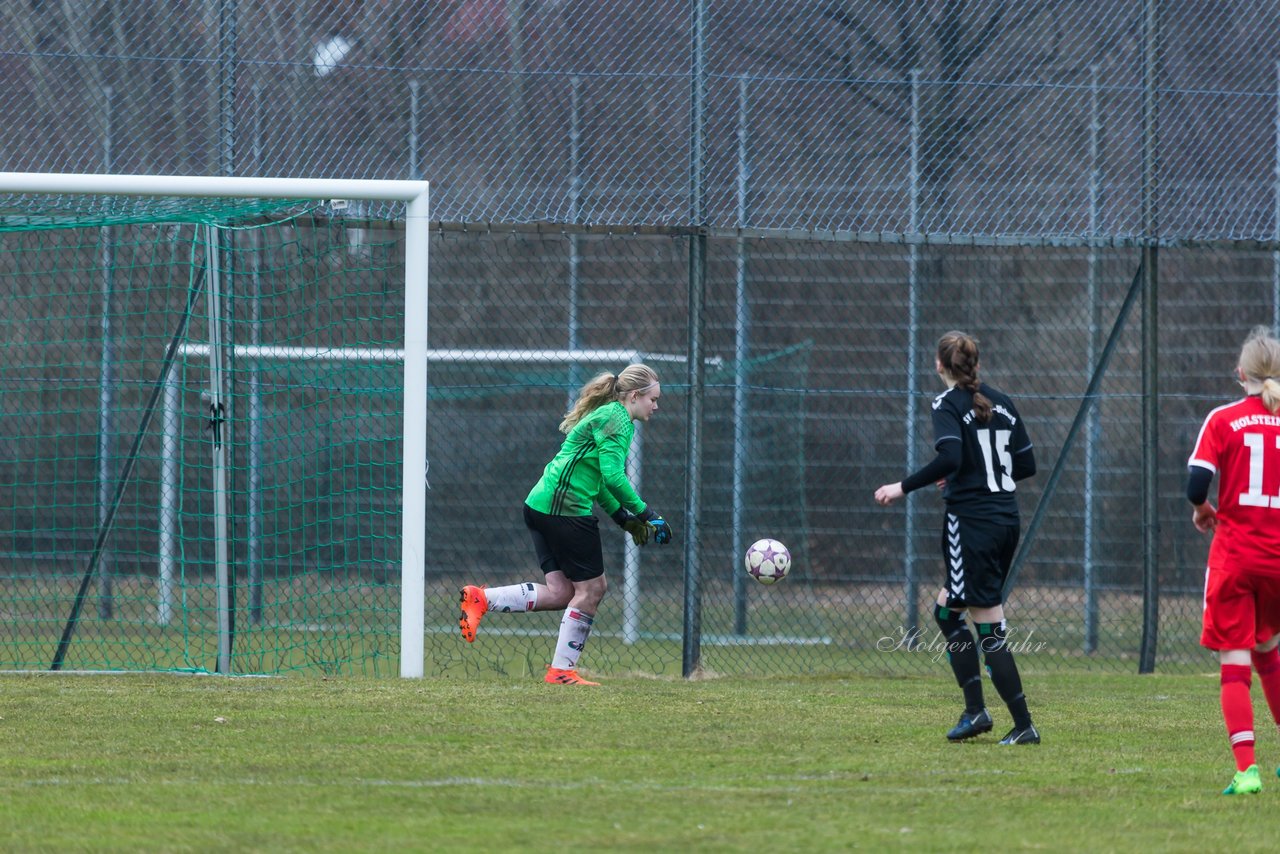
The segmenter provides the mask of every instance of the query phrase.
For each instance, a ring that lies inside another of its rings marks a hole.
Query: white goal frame
[[[76,174],[0,172],[0,193],[51,195],[96,195],[186,198],[217,198],[384,201],[405,203],[405,284],[403,374],[402,545],[401,552],[400,677],[421,678],[424,674],[425,592],[426,429],[427,389],[429,181],[238,177]],[[229,632],[223,627],[229,616],[228,583],[219,578],[219,672],[229,673]]]

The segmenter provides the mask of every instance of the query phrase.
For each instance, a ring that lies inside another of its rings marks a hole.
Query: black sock
[[[1012,653],[1007,646],[1007,627],[1003,621],[999,623],[977,623],[980,646],[993,683],[1009,710],[1016,728],[1025,729],[1033,724],[1023,692],[1019,673]]]
[[[946,647],[948,660],[956,680],[964,695],[966,713],[975,714],[985,708],[979,658],[973,636],[964,620],[963,612],[958,612],[935,604],[934,618],[941,630]]]

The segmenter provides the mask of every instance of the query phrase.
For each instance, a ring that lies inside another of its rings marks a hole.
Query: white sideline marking
[[[746,635],[718,634],[704,634],[701,638],[701,644],[712,646],[760,646],[799,645],[820,646],[831,645],[836,641],[829,636]],[[359,631],[358,627],[346,624],[324,624],[312,623],[296,624],[281,622],[270,627],[278,630],[320,634],[331,633],[342,633],[353,634]],[[497,636],[551,638],[556,638],[559,630],[554,628],[542,629],[485,625],[485,633]],[[642,631],[638,633],[638,640],[682,641],[682,635],[677,632],[660,632]],[[458,635],[458,629],[456,625],[425,626],[424,633],[434,635]],[[593,629],[592,638],[624,638],[624,631]],[[208,623],[191,623],[212,629],[216,628]]]
[[[274,679],[283,678],[280,674],[264,673],[246,673],[220,674],[208,671],[190,670],[147,669],[131,670],[59,670],[55,671],[41,668],[28,670],[8,669],[0,669],[0,675],[28,676],[32,677],[69,675],[74,676],[152,676],[156,675],[184,677],[214,677],[232,679]]]
[[[833,638],[826,636],[809,637],[776,635],[750,635],[702,634],[701,645],[720,646],[827,645],[834,644]],[[513,627],[490,627],[486,624],[484,633],[499,636],[524,637],[557,637],[557,629],[524,629]],[[638,633],[640,640],[680,641],[683,637],[677,632],[642,632]],[[443,627],[428,626],[425,631],[430,634],[457,635],[457,626]],[[609,631],[593,630],[592,638],[606,637],[616,639],[624,636],[621,631]]]
[[[500,778],[453,777],[415,780],[365,779],[361,778],[324,780],[300,779],[274,781],[255,778],[243,778],[216,781],[221,785],[243,786],[323,788],[354,787],[420,789],[467,787],[490,788],[575,790],[598,789],[603,786],[641,791],[678,792],[720,791],[727,792],[803,791],[803,783],[830,783],[837,782],[862,783],[861,772],[850,772],[839,775],[798,775],[794,777],[768,777],[758,785],[716,785],[712,786],[670,785],[645,781],[606,781],[595,779],[575,781],[516,780]],[[29,780],[9,780],[0,782],[0,789],[19,788],[138,785],[147,787],[166,786],[201,786],[210,784],[209,778],[76,778],[55,777]]]

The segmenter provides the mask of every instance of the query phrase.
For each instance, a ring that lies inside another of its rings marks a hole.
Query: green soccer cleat
[[[1258,767],[1255,763],[1245,770],[1236,772],[1230,785],[1223,791],[1222,795],[1251,794],[1256,794],[1260,792],[1262,787]]]

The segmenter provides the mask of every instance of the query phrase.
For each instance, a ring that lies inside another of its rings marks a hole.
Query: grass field
[[[941,737],[958,713],[956,691],[942,664],[936,677],[840,677],[680,679],[614,678],[598,689],[567,689],[501,676],[422,680],[319,678],[238,679],[169,675],[7,675],[0,678],[0,848],[6,851],[436,851],[556,851],[566,848],[625,851],[1031,850],[1064,851],[1272,851],[1280,828],[1280,741],[1258,699],[1259,758],[1269,779],[1261,796],[1226,798],[1219,794],[1233,769],[1217,705],[1216,677],[1028,672],[1026,681],[1044,744],[1010,749],[994,743],[1010,722],[1000,708],[995,734],[954,746]]]

